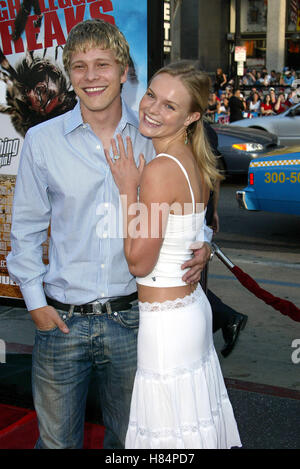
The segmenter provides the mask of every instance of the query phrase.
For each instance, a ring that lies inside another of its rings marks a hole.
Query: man
[[[275,110],[276,114],[280,114],[286,111],[287,107],[285,104],[285,96],[283,92],[280,92],[278,96],[277,101],[274,107],[274,112]]]
[[[295,99],[294,99],[296,95],[296,91],[294,90],[290,90],[288,93],[286,100],[284,101],[284,105],[286,108],[287,109],[296,104]]]
[[[234,95],[230,97],[229,101],[230,119],[229,117],[230,123],[233,122],[243,119],[243,112],[246,108],[246,104],[244,100],[242,100],[240,94],[240,90],[236,89],[233,94]]]
[[[270,82],[269,84],[272,85],[276,85],[277,83],[277,75],[275,70],[273,69],[272,71],[271,69]]]
[[[264,80],[263,81],[264,86],[269,86],[271,81],[271,74],[269,74],[267,68],[264,67],[262,70],[262,75]]]
[[[288,85],[292,85],[292,84],[294,80],[295,79],[290,70],[286,69],[285,68],[283,75],[283,77],[282,84],[286,86]]]
[[[119,208],[119,196],[103,151],[111,148],[111,139],[118,134],[131,137],[137,159],[142,152],[148,162],[154,155],[152,142],[139,134],[137,118],[121,98],[120,90],[127,77],[129,58],[129,45],[118,28],[101,20],[87,20],[75,26],[70,33],[63,54],[64,65],[79,101],[72,111],[30,129],[25,138],[16,185],[11,236],[12,250],[7,259],[10,275],[20,286],[27,307],[36,325],[36,337],[33,355],[32,377],[34,402],[38,417],[40,435],[36,448],[81,448],[83,443],[84,412],[91,369],[95,369],[102,408],[103,422],[106,428],[104,448],[123,448],[127,429],[132,388],[136,369],[136,342],[138,326],[138,312],[135,280],[129,272],[123,251],[122,237],[111,237],[110,232],[115,218],[106,211]],[[199,280],[203,262],[195,257],[182,267],[192,267],[182,278],[193,283]],[[51,230],[48,267],[43,264],[41,244],[46,240],[50,222]]]
[[[225,343],[221,351],[222,355],[226,358],[233,351],[238,339],[240,331],[244,329],[248,319],[248,316],[240,313],[222,302],[220,298],[215,295],[211,290],[207,288],[208,265],[206,265],[201,276],[201,283],[203,288],[206,293],[212,309],[213,329],[213,333],[217,332],[220,329],[222,329],[222,333]],[[218,233],[219,229],[218,203],[220,190],[220,183],[218,183],[214,191],[211,195],[207,206],[206,217],[207,226],[212,228],[213,233]],[[204,127],[213,152],[219,160],[221,155],[218,149],[218,137],[216,132],[208,123],[204,121]]]
[[[273,87],[272,86],[269,90],[270,96],[271,100],[270,98],[270,103],[272,107],[272,110],[275,112],[274,108],[277,102],[277,97],[275,92],[275,88]]]

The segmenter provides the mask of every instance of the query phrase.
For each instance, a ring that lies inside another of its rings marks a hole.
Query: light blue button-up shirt
[[[99,298],[105,301],[109,298],[130,294],[136,290],[135,278],[129,272],[123,249],[123,240],[119,222],[121,212],[119,193],[106,160],[102,144],[88,124],[83,124],[79,102],[72,111],[34,127],[29,130],[24,141],[15,189],[11,238],[12,249],[7,258],[7,265],[11,278],[19,285],[28,310],[39,308],[47,304],[45,294],[61,302],[69,304],[83,304]],[[115,131],[115,137],[119,132],[123,137],[130,136],[134,147],[136,161],[143,152],[147,163],[154,157],[154,151],[151,140],[144,137],[138,132],[138,120],[136,114],[122,101],[122,117]],[[48,256],[50,265],[45,265],[42,260],[42,243],[46,240],[49,223],[51,227],[51,236]]]

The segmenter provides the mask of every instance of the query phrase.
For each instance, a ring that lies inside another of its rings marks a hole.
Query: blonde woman
[[[126,448],[229,448],[241,444],[232,408],[228,398],[212,337],[212,317],[210,305],[201,287],[195,284],[187,284],[181,280],[184,273],[180,266],[193,255],[190,247],[203,228],[203,221],[210,190],[220,177],[215,167],[215,160],[204,134],[202,120],[208,102],[210,83],[209,77],[183,62],[163,68],[155,74],[140,104],[139,114],[140,122],[139,131],[152,139],[157,155],[146,167],[141,155],[138,180],[130,138],[125,143],[119,136],[117,142],[112,141],[114,160],[106,151],[106,156],[123,202],[124,227],[126,234],[124,241],[125,254],[130,270],[137,278],[140,314],[140,323],[138,339],[138,364],[131,404],[130,420],[126,440]],[[157,205],[168,209],[156,212]],[[138,217],[134,212],[133,207],[138,207]],[[138,202],[138,184],[140,189]]]

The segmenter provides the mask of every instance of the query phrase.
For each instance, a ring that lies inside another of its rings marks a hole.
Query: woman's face
[[[189,93],[181,81],[178,77],[174,77],[166,73],[161,73],[152,80],[145,94],[140,103],[139,110],[139,117],[140,121],[139,130],[144,135],[153,138],[167,138],[173,136],[179,135],[194,121],[200,119],[200,113],[190,113],[191,101]]]

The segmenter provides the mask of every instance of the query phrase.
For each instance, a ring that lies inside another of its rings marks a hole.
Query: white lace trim
[[[183,433],[201,433],[201,429],[204,428],[215,427],[215,418],[222,418],[221,414],[222,404],[218,403],[218,407],[217,410],[211,412],[212,418],[204,420],[204,419],[198,421],[190,424],[180,425],[177,429],[165,428],[158,430],[151,430],[145,427],[140,426],[138,422],[134,421],[129,421],[129,429],[142,436],[145,436],[149,438],[162,438],[171,437],[181,439]]]
[[[201,295],[202,291],[199,287],[191,293],[182,298],[177,298],[174,300],[168,300],[161,302],[139,302],[139,308],[140,312],[163,311],[185,307],[197,301]]]
[[[129,428],[137,433],[142,436],[146,436],[149,438],[158,438],[156,439],[170,437],[181,439],[183,433],[194,433],[199,432],[201,427],[207,428],[214,425],[212,420],[203,421],[199,422],[198,426],[194,424],[195,425],[186,425],[180,426],[178,430],[165,429],[158,431],[154,431],[144,428],[138,426],[137,422],[129,422]]]
[[[138,367],[137,372],[137,376],[141,376],[145,378],[156,380],[166,380],[186,374],[194,373],[203,368],[203,366],[211,360],[211,355],[214,351],[214,345],[211,345],[207,352],[206,356],[196,362],[190,364],[189,367],[181,367],[175,368],[169,371],[162,373],[147,369]]]

